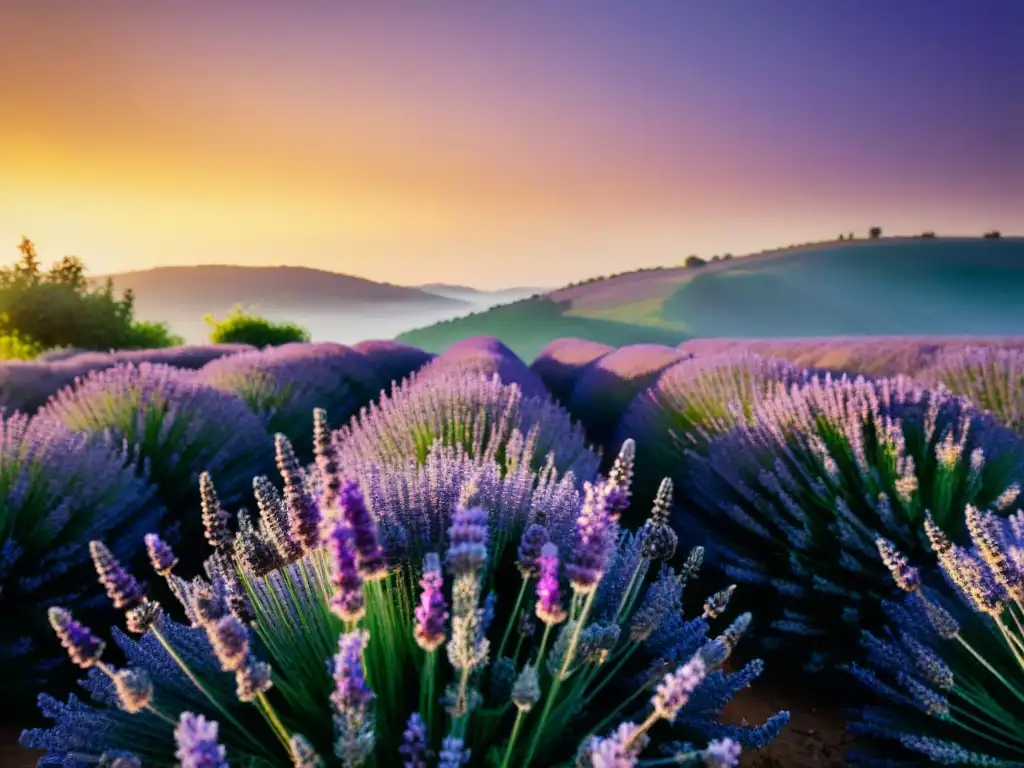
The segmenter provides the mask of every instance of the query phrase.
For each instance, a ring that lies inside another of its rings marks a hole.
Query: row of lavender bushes
[[[137,641],[115,627],[111,649],[89,628],[96,589],[76,577],[79,594],[49,590],[34,597],[52,605],[48,620],[74,662],[87,670],[91,704],[42,696],[40,706],[55,727],[26,731],[23,744],[48,751],[42,765],[142,765],[344,765],[633,765],[642,752],[672,764],[736,766],[742,748],[766,744],[789,718],[781,712],[761,726],[725,726],[717,719],[723,706],[762,672],[758,659],[728,672],[722,668],[752,620],[748,613],[724,618],[733,591],[720,589],[690,620],[681,615],[683,589],[700,571],[703,549],[677,557],[676,535],[668,524],[672,485],[666,481],[644,527],[635,532],[620,530],[619,516],[629,508],[636,444],[625,440],[617,461],[604,476],[579,424],[551,399],[535,374],[499,343],[473,338],[423,366],[337,431],[320,408],[312,422],[314,464],[306,468],[285,433],[272,440],[280,487],[262,473],[251,482],[258,512],[229,514],[232,470],[200,474],[194,520],[176,531],[155,515],[125,527],[79,505],[64,532],[89,554],[104,589]],[[252,366],[252,352],[210,363],[227,394],[202,383],[209,369],[192,374],[145,366],[117,368],[94,374],[47,405],[23,431],[67,429],[60,415],[130,413],[130,430],[98,443],[75,438],[97,453],[123,439],[124,479],[144,486],[156,463],[177,470],[203,408],[183,419],[181,403],[213,390],[251,404],[263,425],[320,377],[283,376],[281,366]],[[252,377],[270,370],[291,389],[287,404],[249,391]],[[160,579],[148,587],[134,578],[140,547],[120,544],[148,527],[144,551]],[[64,456],[49,456],[22,471],[45,486]],[[23,456],[36,440],[12,434],[10,455]],[[273,354],[320,360],[323,354],[298,347]],[[200,570],[194,560],[199,537],[213,548]],[[23,560],[20,584],[30,578],[31,560]],[[53,504],[41,499],[28,517]],[[182,605],[173,618],[169,594]],[[335,396],[324,388],[309,397]]]
[[[857,712],[850,725],[865,745],[850,755],[852,761],[877,765],[911,765],[926,761],[950,765],[1021,765],[1024,755],[1021,708],[1024,696],[1024,523],[1019,496],[1024,476],[1024,341],[1013,339],[894,339],[684,343],[676,352],[695,356],[672,363],[669,350],[648,345],[612,350],[588,341],[565,339],[553,342],[532,366],[599,437],[607,433],[608,415],[592,381],[609,377],[612,404],[631,388],[636,395],[621,415],[612,442],[629,435],[637,444],[636,496],[651,495],[662,472],[674,478],[680,502],[674,517],[679,531],[699,532],[715,570],[737,583],[737,606],[758,606],[758,649],[788,666],[796,662],[809,672],[842,668],[883,701]]]
[[[543,524],[546,538],[569,553],[570,580],[582,557],[597,507],[616,506],[611,479],[636,471],[633,504],[615,511],[632,528],[642,523],[652,505],[656,511],[633,540],[632,566],[617,566],[625,554],[606,550],[608,574],[647,573],[652,544],[642,534],[672,530],[664,523],[670,514],[680,534],[705,537],[710,565],[739,586],[732,606],[758,606],[754,639],[765,653],[798,659],[809,669],[833,668],[837,663],[890,698],[894,706],[861,714],[857,727],[877,745],[857,757],[869,762],[897,750],[908,764],[925,758],[966,765],[987,755],[1012,765],[1019,746],[1004,699],[1019,694],[1022,669],[1003,666],[975,687],[947,686],[934,664],[945,661],[936,639],[914,635],[885,567],[906,563],[903,551],[920,560],[942,530],[951,542],[976,541],[964,531],[966,509],[1011,511],[1024,459],[1018,436],[970,403],[943,391],[889,379],[843,380],[746,353],[692,357],[687,351],[647,345],[614,351],[591,342],[561,340],[528,367],[493,338],[462,341],[328,439],[324,420],[317,433],[322,435],[318,469],[308,479],[322,494],[324,478],[345,475],[358,481],[384,550],[414,570],[449,529],[463,531],[456,514],[477,503],[488,512],[487,534],[500,552],[519,532]],[[239,515],[236,551],[243,568],[264,576],[281,571],[297,554],[294,544],[280,543],[288,518],[267,480],[255,485],[260,516]],[[973,399],[1000,381],[1000,402],[1013,402],[1013,352],[977,353],[931,361],[952,382],[951,370],[978,389]],[[762,743],[782,725],[783,717],[771,720],[756,736],[705,728],[704,738],[721,737],[703,751],[674,744],[690,760],[732,759],[732,747]],[[948,594],[927,594],[895,566],[920,619],[937,616],[963,587],[948,586],[935,566],[921,582]],[[986,573],[995,580],[991,552],[1002,552],[1004,562],[1014,561],[1021,530],[1011,525],[985,550],[955,550],[977,582]],[[979,655],[988,667],[966,651],[966,675],[994,666],[987,658],[1018,651],[1020,606],[1003,595],[1005,646]],[[496,591],[477,594],[480,623],[496,609],[492,596],[517,592],[500,569],[475,570],[477,582]],[[651,736],[627,728],[591,745],[593,755],[629,753]],[[588,613],[569,631],[583,606],[574,598],[561,636],[601,635],[601,622],[585,626]],[[508,618],[500,649],[511,636],[517,643],[513,669],[532,635]],[[556,701],[562,675],[557,669],[539,677],[549,701]],[[741,668],[712,716],[760,663]],[[450,737],[466,746],[463,715],[452,715]],[[665,475],[675,481],[680,501],[671,511],[666,504]],[[589,664],[631,648],[616,641]],[[263,634],[281,632],[280,616],[268,618]],[[637,455],[610,466],[619,445]],[[705,604],[705,619],[719,612],[720,595]],[[411,576],[395,594],[412,602]],[[978,718],[1003,719],[997,729],[978,727]],[[515,609],[517,615],[529,582],[525,571]],[[524,757],[504,741],[504,760]],[[882,683],[882,671],[896,675],[896,688]],[[630,575],[622,579],[626,593],[639,585]],[[540,736],[552,712],[542,705]],[[295,586],[274,582],[294,600]],[[688,574],[684,558],[666,559]],[[417,736],[411,719],[401,737]],[[524,666],[514,680],[533,680]],[[278,466],[287,438],[278,438]],[[603,450],[605,477],[596,474]],[[567,691],[555,714],[573,698]],[[392,657],[379,670],[401,665]]]

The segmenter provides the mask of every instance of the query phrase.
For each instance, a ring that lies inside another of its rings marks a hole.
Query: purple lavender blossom
[[[365,600],[362,577],[359,572],[356,561],[355,534],[343,519],[337,518],[328,537],[327,544],[328,557],[331,571],[331,582],[336,591],[332,597],[330,605],[332,612],[344,621],[351,622],[358,621],[365,613]]]
[[[369,638],[369,633],[365,630],[355,630],[342,634],[339,638],[339,651],[333,658],[332,676],[335,682],[335,690],[330,696],[337,712],[362,711],[374,700],[374,694],[365,681],[361,657]]]
[[[343,516],[353,531],[359,571],[364,580],[371,581],[383,579],[387,574],[387,568],[377,534],[377,528],[369,513],[358,483],[354,481],[347,481],[342,486],[339,496],[339,505]]]
[[[238,619],[232,614],[228,614],[221,617],[215,624],[209,625],[207,629],[210,642],[218,660],[225,671],[237,671],[245,665],[249,656],[249,645],[248,632]]]
[[[619,517],[607,508],[605,496],[599,488],[589,483],[585,487],[585,499],[577,519],[576,542],[567,569],[573,589],[580,593],[587,593],[595,589],[603,576],[617,543],[619,529],[617,521]]]
[[[437,768],[460,768],[468,763],[471,756],[471,749],[465,748],[463,739],[452,736],[446,736],[443,741],[441,750],[438,755],[438,759]]]
[[[910,565],[909,560],[897,549],[893,543],[884,538],[877,538],[876,544],[884,564],[889,570],[900,589],[907,592],[917,589],[920,585],[920,577],[917,569]]]
[[[51,607],[48,612],[49,622],[60,640],[63,647],[67,650],[72,662],[82,668],[87,669],[99,661],[106,644],[93,634],[91,630],[75,620],[67,610],[59,607]]]
[[[414,636],[418,645],[429,653],[437,649],[446,639],[445,624],[449,616],[443,592],[443,579],[439,556],[435,553],[428,553],[425,559],[422,576],[420,583],[422,589],[420,604],[415,610],[416,625],[414,631]]]
[[[537,594],[536,614],[540,620],[550,627],[556,625],[567,619],[567,614],[561,603],[561,597],[558,580],[558,551],[556,546],[549,542],[542,547],[541,555],[537,560],[539,571],[539,579],[536,590]]]
[[[1024,349],[1001,347],[974,347],[940,355],[933,366],[920,374],[919,379],[929,383],[943,385],[958,395],[966,396],[980,407],[996,415],[1001,421],[1019,432],[1024,432]]]
[[[701,758],[705,768],[737,768],[743,750],[740,744],[728,738],[724,738],[711,741],[703,752]]]
[[[153,695],[153,683],[147,671],[143,669],[135,668],[119,670],[113,678],[119,706],[123,711],[130,713],[136,713],[146,708],[151,702]]]
[[[640,754],[650,741],[646,733],[641,733],[637,725],[631,722],[623,722],[607,737],[592,736],[581,748],[581,759],[577,764],[588,765],[598,768],[632,768],[636,766]]]
[[[230,515],[222,508],[209,472],[203,471],[200,475],[200,487],[202,519],[206,541],[216,550],[225,550],[231,546],[232,536],[229,527]]]
[[[300,734],[293,734],[290,740],[289,745],[293,764],[293,768],[323,768],[323,761],[312,745],[305,737]]]
[[[482,569],[487,560],[488,518],[487,512],[479,507],[466,508],[460,504],[455,511],[449,531],[450,544],[446,557],[447,564],[452,573],[457,575],[475,573]]]
[[[538,560],[544,547],[550,540],[550,536],[546,527],[537,523],[533,523],[526,528],[521,537],[517,553],[518,554],[517,565],[524,579],[534,578],[539,574]]]
[[[403,741],[398,751],[402,758],[402,768],[428,768],[427,759],[429,755],[429,750],[427,740],[427,728],[419,712],[414,712],[409,718],[406,728],[403,733]]]
[[[314,431],[313,448],[321,489],[320,503],[325,510],[333,510],[337,505],[341,484],[338,475],[338,467],[335,456],[335,449],[331,439],[326,410],[317,407],[313,412],[314,420]]]
[[[94,540],[89,543],[89,548],[99,580],[106,590],[108,596],[113,602],[115,609],[129,609],[138,604],[144,597],[143,587],[135,579],[120,563],[110,550],[100,541]]]
[[[674,722],[679,710],[686,704],[693,693],[706,677],[709,672],[701,655],[697,654],[688,662],[674,672],[668,674],[658,686],[651,703],[658,716],[670,722]]]
[[[178,759],[180,768],[229,768],[225,748],[218,743],[218,722],[209,721],[203,716],[187,712],[182,713],[174,733],[177,749],[174,756]]]
[[[634,470],[636,448],[635,441],[627,438],[622,444],[618,455],[604,483],[604,490],[609,510],[615,513],[622,513],[630,507],[631,487]]]
[[[552,341],[542,348],[530,365],[531,370],[537,374],[555,399],[563,403],[567,402],[576,383],[581,375],[591,363],[613,351],[614,347],[594,341],[577,338],[561,338]]]
[[[165,542],[156,534],[152,533],[147,533],[144,538],[150,560],[155,571],[160,575],[166,577],[170,575],[178,560],[170,546]]]
[[[277,433],[275,437],[275,452],[278,469],[284,482],[284,496],[290,524],[292,538],[300,544],[307,553],[319,547],[320,543],[322,514],[319,505],[307,488],[301,467],[290,442],[283,434]]]

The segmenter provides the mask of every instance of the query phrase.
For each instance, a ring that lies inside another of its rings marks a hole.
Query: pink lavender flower
[[[144,539],[152,566],[157,573],[162,576],[169,576],[172,570],[179,560],[175,555],[170,546],[160,538],[157,534],[150,533],[145,535]]]
[[[674,672],[667,674],[657,688],[655,695],[651,698],[651,703],[658,716],[673,723],[679,711],[689,700],[691,695],[707,676],[708,670],[701,655],[697,653],[689,661]]]
[[[177,749],[175,756],[179,762],[179,768],[229,768],[225,748],[218,743],[218,722],[209,721],[203,716],[184,711],[174,732]]]
[[[892,542],[880,537],[875,542],[884,563],[891,573],[896,584],[904,591],[910,592],[920,587],[920,579],[918,571],[915,567],[911,566],[909,560],[898,550]]]
[[[330,433],[326,410],[316,407],[313,412],[314,422],[314,430],[313,447],[322,490],[321,502],[324,509],[331,509],[335,507],[338,501],[340,489],[340,482],[338,476],[338,466],[336,461]]]
[[[329,561],[331,568],[331,582],[336,591],[330,602],[331,611],[344,621],[352,622],[357,621],[365,614],[365,597],[363,587],[363,579],[357,567],[354,532],[341,518],[337,518],[329,535],[327,544]]]
[[[608,509],[605,496],[601,489],[588,482],[585,486],[585,498],[576,521],[576,543],[567,569],[573,589],[580,593],[587,593],[595,589],[605,572],[616,546],[619,532],[618,515]]]
[[[558,579],[558,549],[551,541],[543,546],[541,554],[537,560],[540,576],[537,587],[537,595],[536,614],[540,620],[549,626],[557,625],[567,618],[567,614],[562,605]]]
[[[631,487],[634,469],[636,449],[635,441],[628,437],[623,443],[604,484],[608,509],[615,513],[621,513],[630,507]]]
[[[594,768],[632,768],[637,765],[640,754],[650,741],[646,733],[642,733],[637,725],[631,722],[624,722],[608,737],[591,737],[581,750],[581,759],[577,764],[588,765]]]
[[[100,541],[91,541],[89,545],[90,551],[100,582],[117,609],[125,609],[133,607],[141,601],[144,595],[142,588],[132,575],[123,567],[107,547]]]
[[[705,768],[734,768],[739,765],[742,748],[740,744],[728,738],[711,741],[701,755],[702,762]]]
[[[293,734],[289,742],[289,747],[293,764],[293,768],[323,768],[323,761],[312,745],[305,737],[300,734]]]
[[[277,433],[275,437],[275,454],[278,469],[284,481],[284,496],[290,524],[292,538],[296,541],[308,552],[317,548],[320,544],[321,524],[322,517],[320,507],[306,486],[301,467],[291,444],[283,434]]]
[[[461,504],[456,507],[449,530],[450,543],[446,559],[449,568],[456,574],[477,573],[486,563],[488,534],[487,527],[488,516],[484,509],[477,507],[467,508]]]
[[[378,539],[376,527],[366,506],[364,498],[357,482],[347,480],[340,489],[339,502],[342,514],[353,530],[359,572],[363,579],[369,581],[383,579],[387,574],[387,569]]]
[[[89,628],[74,620],[70,612],[60,607],[51,607],[48,612],[49,622],[74,663],[83,669],[87,669],[99,661],[106,644],[98,638]]]
[[[425,559],[423,574],[420,583],[422,589],[420,604],[415,610],[416,625],[414,631],[416,643],[427,652],[435,651],[445,640],[445,623],[449,616],[443,593],[443,580],[439,556],[435,553],[428,553]]]

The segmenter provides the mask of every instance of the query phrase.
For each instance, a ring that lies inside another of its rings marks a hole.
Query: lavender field
[[[475,335],[434,354],[397,342],[287,344],[279,347],[211,346],[111,354],[80,353],[0,366],[0,645],[3,766],[295,766],[733,766],[1024,765],[1024,510],[1024,337],[847,337],[808,339],[712,339],[615,347],[579,338],[557,338],[528,363],[495,337]]]

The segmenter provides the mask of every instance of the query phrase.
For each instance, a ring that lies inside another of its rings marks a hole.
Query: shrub
[[[940,357],[935,366],[920,377],[927,383],[944,385],[957,394],[965,396],[978,406],[990,412],[1013,429],[1024,433],[1024,350],[990,347],[969,349],[957,354],[950,354]]]
[[[586,444],[582,428],[549,397],[524,397],[518,385],[502,383],[497,376],[487,377],[481,374],[437,371],[430,375],[425,369],[394,389],[390,396],[361,410],[359,416],[332,436],[340,466],[354,472],[366,462],[374,462],[389,467],[401,466],[413,459],[421,465],[438,439],[447,445],[460,445],[473,457],[482,457],[503,463],[507,445],[515,429],[533,444],[534,453],[542,462],[550,451],[554,453],[556,466],[560,472],[572,471],[580,481],[594,477],[600,459]]]
[[[688,256],[684,263],[686,267],[698,267],[703,266],[707,264],[706,260],[696,255]]]
[[[568,402],[568,409],[572,416],[582,422],[591,441],[612,456],[612,438],[623,412],[635,396],[652,384],[663,370],[687,357],[686,353],[674,348],[657,344],[636,344],[619,348],[595,360],[579,376]]]
[[[310,341],[309,333],[298,325],[289,323],[275,323],[262,317],[244,312],[241,307],[236,307],[225,318],[218,320],[211,314],[205,316],[204,320],[211,328],[210,341],[215,344],[230,343],[248,344],[258,348],[282,345],[288,343]]]
[[[301,456],[308,460],[312,455],[312,417],[314,407],[325,408],[336,420],[332,426],[336,428],[349,419],[372,397],[377,380],[370,370],[369,361],[361,354],[340,344],[290,344],[223,357],[210,362],[199,371],[198,378],[201,383],[238,396],[260,417],[271,433],[284,433],[295,446]]]
[[[555,399],[563,403],[567,402],[578,379],[587,366],[614,350],[611,346],[594,341],[577,338],[561,338],[549,342],[538,354],[531,365],[531,370],[536,373]]]
[[[759,675],[762,664],[755,660],[729,676],[719,670],[751,620],[743,614],[712,641],[707,638],[708,627],[727,607],[729,590],[709,598],[703,616],[686,621],[680,611],[683,586],[699,567],[700,551],[692,553],[682,573],[663,565],[653,578],[655,561],[670,555],[664,522],[655,518],[642,535],[620,534],[610,503],[626,489],[611,482],[586,489],[573,546],[563,551],[546,541],[539,521],[521,542],[518,569],[523,587],[513,609],[488,589],[500,564],[492,558],[491,538],[503,525],[466,490],[449,526],[447,552],[430,552],[423,561],[384,563],[377,533],[356,483],[345,484],[321,545],[319,527],[324,510],[294,494],[265,507],[263,521],[279,558],[262,576],[265,545],[240,524],[233,557],[224,549],[207,562],[209,578],[186,581],[174,574],[174,554],[161,542],[148,539],[155,566],[180,593],[190,627],[158,613],[134,580],[97,542],[91,546],[99,574],[140,640],[113,631],[131,666],[117,671],[102,661],[100,640],[60,607],[50,609],[51,622],[76,663],[87,668],[94,705],[63,705],[44,694],[39,702],[56,727],[23,733],[25,746],[47,749],[53,763],[82,754],[110,760],[119,753],[133,765],[171,765],[176,741],[178,760],[216,751],[220,763],[315,766],[323,755],[334,766],[424,764],[428,751],[439,751],[440,765],[553,765],[573,760],[584,766],[610,765],[602,756],[620,754],[619,765],[629,764],[656,739],[670,752],[735,766],[741,747],[769,743],[789,717],[781,712],[760,727],[722,725],[717,716],[727,701]],[[288,467],[284,477],[286,491],[304,487],[298,467]]]
[[[968,506],[966,516],[970,547],[953,544],[929,518],[924,526],[944,578],[935,578],[934,569],[908,559],[889,542],[881,538],[877,544],[903,597],[886,605],[890,623],[884,634],[864,633],[862,641],[868,655],[867,667],[852,665],[849,671],[883,701],[880,706],[865,707],[851,723],[851,730],[874,740],[868,749],[850,756],[852,761],[878,765],[879,758],[953,765],[1016,766],[1024,759],[1024,733],[1021,729],[1020,707],[1024,697],[1024,634],[1020,620],[1024,595],[1024,512],[1019,511],[1007,522],[992,514]]]
[[[176,347],[184,344],[184,338],[172,332],[166,322],[149,322],[135,321],[130,327],[127,341],[123,347],[129,349],[141,349],[150,350],[159,348]]]
[[[931,231],[926,231],[921,234],[921,238],[926,239],[934,239],[936,236],[935,232]]]
[[[727,353],[681,360],[663,371],[651,387],[639,393],[623,411],[614,439],[619,442],[631,438],[636,441],[639,460],[633,487],[641,508],[653,501],[658,485],[663,477],[671,477],[686,498],[689,494],[688,450],[704,450],[708,441],[738,425],[752,423],[757,404],[778,389],[806,379],[809,375],[781,361],[745,353],[731,354]]]
[[[55,646],[46,634],[41,607],[56,602],[86,611],[94,608],[98,590],[89,588],[87,542],[95,536],[105,536],[121,558],[135,553],[139,537],[147,530],[157,530],[164,512],[154,498],[154,489],[138,477],[124,455],[89,441],[86,436],[73,434],[59,425],[39,423],[21,414],[6,416],[0,413],[0,612],[0,664],[5,672],[0,678],[0,698],[4,708],[26,704],[26,686],[43,684],[55,665]]]
[[[200,473],[207,470],[218,477],[224,503],[234,503],[248,490],[252,473],[269,464],[266,429],[240,398],[200,383],[195,373],[159,364],[142,363],[138,366],[127,364],[89,374],[72,388],[63,390],[40,412],[38,418],[58,422],[76,431],[105,436],[115,446],[125,442],[157,489],[173,520],[183,522],[186,536],[194,532],[199,523],[196,511],[201,503],[196,487]]]
[[[16,331],[0,334],[0,361],[9,360],[31,360],[37,358],[43,351],[42,346],[30,339],[20,334]]]
[[[984,239],[1000,239],[1002,234],[998,231],[989,231],[984,234]]]
[[[882,231],[881,227],[874,226],[869,231],[869,237],[872,239],[878,239],[882,236]]]
[[[539,378],[511,349],[493,337],[477,336],[463,339],[452,345],[422,368],[419,377],[424,380],[438,373],[446,375],[477,375],[489,378],[497,375],[504,384],[517,384],[525,397],[546,397],[550,395]]]
[[[377,376],[377,384],[374,389],[376,395],[383,389],[389,394],[394,384],[401,381],[431,361],[435,356],[416,347],[387,340],[360,341],[351,348],[365,355]]]
[[[718,565],[745,589],[747,597],[778,607],[764,631],[763,642],[774,648],[787,649],[814,669],[847,652],[854,628],[872,629],[880,620],[880,600],[890,592],[890,580],[874,554],[874,539],[884,535],[913,557],[921,551],[917,530],[926,509],[944,530],[959,531],[966,504],[1009,508],[1024,481],[1024,450],[1020,438],[965,402],[944,392],[927,392],[902,379],[875,382],[825,379],[809,382],[758,406],[753,426],[742,426],[711,441],[703,455],[691,451],[692,507],[699,523],[707,527]]]

